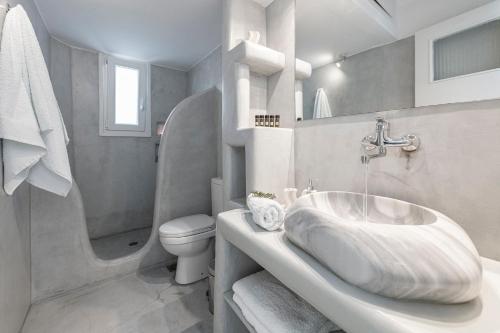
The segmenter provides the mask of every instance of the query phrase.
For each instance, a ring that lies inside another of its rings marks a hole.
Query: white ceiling
[[[188,69],[221,44],[222,14],[222,0],[94,0],[34,0],[50,34],[59,39],[75,46],[97,50],[101,52],[184,70]]]
[[[222,0],[149,0],[145,1],[129,0],[34,0],[37,5],[50,33],[55,37],[72,45],[124,57],[153,63],[169,67],[186,70],[195,64],[221,43],[222,15]],[[373,6],[373,0],[297,0],[297,57],[310,62],[316,67],[331,62],[343,54],[352,54],[411,35],[423,28],[491,1],[492,0],[378,0],[387,7],[393,18],[383,16],[381,10]],[[274,0],[253,0],[267,7]]]
[[[342,55],[350,55],[412,35],[417,31],[492,1],[493,0],[379,0],[380,4],[387,5],[387,10],[393,17],[387,15],[371,0],[297,0],[296,29],[297,57],[311,63],[315,68],[334,61]]]
[[[430,26],[444,20],[458,15],[493,1],[494,0],[398,0],[397,10],[398,32],[401,37],[406,37],[412,35],[417,31]]]

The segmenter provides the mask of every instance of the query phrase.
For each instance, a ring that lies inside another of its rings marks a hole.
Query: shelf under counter
[[[487,259],[483,259],[484,273],[483,289],[479,300],[464,304],[448,305],[404,301],[382,297],[365,291],[345,282],[306,253],[288,241],[284,231],[267,232],[252,223],[251,214],[240,209],[220,214],[218,218],[218,242],[226,241],[236,248],[280,280],[283,284],[303,298],[332,321],[349,333],[429,333],[468,333],[472,332],[493,333],[500,333],[500,323],[497,319],[500,306],[500,263]],[[234,265],[242,261],[240,256],[238,261],[232,262],[226,258],[218,259]]]
[[[224,294],[224,299],[225,301],[230,307],[250,333],[256,333],[255,329],[253,327],[245,318],[242,312],[238,306],[234,301],[233,298],[234,293],[232,290],[225,293]]]

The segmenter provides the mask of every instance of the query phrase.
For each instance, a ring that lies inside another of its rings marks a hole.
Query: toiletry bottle
[[[255,127],[258,127],[260,124],[260,116],[256,115],[255,116]]]
[[[269,127],[275,127],[275,117],[274,115],[270,115],[269,120]]]
[[[314,187],[312,179],[309,179],[308,187],[302,191],[302,196],[307,195],[312,193],[317,192]]]
[[[275,127],[279,128],[280,126],[280,115],[276,115],[275,118]]]
[[[264,115],[260,115],[259,126],[263,127],[265,123],[264,119]]]
[[[295,188],[285,188],[284,191],[284,195],[285,207],[286,209],[290,207],[294,204],[297,199],[297,189]]]
[[[265,115],[264,118],[265,116],[265,125],[263,126],[268,127],[269,127],[269,115]]]

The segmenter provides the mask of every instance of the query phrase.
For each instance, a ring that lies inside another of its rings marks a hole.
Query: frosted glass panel
[[[500,20],[495,20],[482,25],[471,28],[446,37],[438,40],[434,41],[434,80],[439,80],[500,68]]]
[[[116,66],[115,71],[115,124],[126,125],[138,125],[139,121],[139,112],[138,108],[139,104],[139,70],[132,68],[120,66]]]

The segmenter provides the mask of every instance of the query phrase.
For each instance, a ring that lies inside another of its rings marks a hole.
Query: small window
[[[487,71],[500,68],[500,20],[497,19],[486,23],[460,31],[445,37],[438,39],[433,42],[434,52],[434,79],[435,81]]]
[[[99,58],[100,82],[100,120],[99,131],[101,136],[118,136],[151,137],[150,89],[150,69],[148,64],[128,61],[100,54]]]

